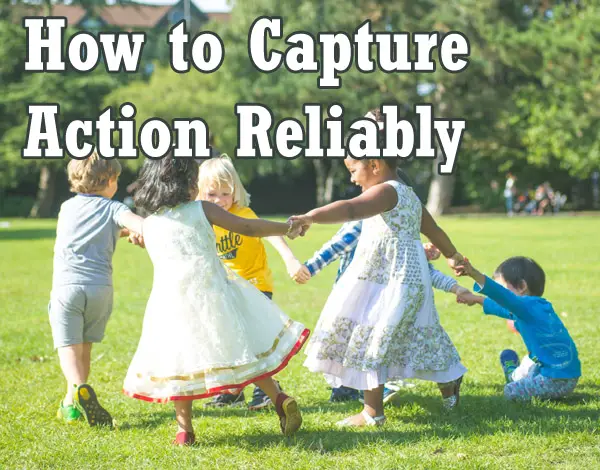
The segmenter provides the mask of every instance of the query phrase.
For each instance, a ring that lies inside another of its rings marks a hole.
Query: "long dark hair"
[[[141,169],[137,182],[137,190],[134,197],[135,205],[151,213],[165,207],[174,207],[182,203],[190,201],[193,193],[197,191],[198,165],[194,159],[188,158],[176,158],[170,154],[158,160],[154,159],[146,159]]]

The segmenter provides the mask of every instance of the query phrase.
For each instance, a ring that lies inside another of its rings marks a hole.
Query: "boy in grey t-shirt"
[[[90,425],[112,425],[112,417],[98,402],[95,392],[87,383],[90,369],[92,344],[103,339],[105,328],[112,310],[113,293],[112,280],[112,258],[118,237],[132,231],[132,238],[142,233],[142,218],[132,213],[130,209],[120,202],[111,200],[117,190],[121,166],[117,160],[103,159],[95,152],[85,160],[71,160],[68,165],[68,176],[71,189],[76,195],[62,204],[58,219],[54,256],[53,280],[49,312],[54,345],[58,352],[61,368],[67,382],[67,393],[59,407],[57,416],[70,424],[80,419],[83,413]]]

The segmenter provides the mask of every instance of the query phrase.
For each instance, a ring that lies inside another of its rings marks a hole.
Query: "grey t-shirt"
[[[73,284],[94,285],[112,285],[112,258],[122,225],[119,219],[130,209],[123,203],[99,196],[78,194],[62,204],[58,219],[56,240],[54,250],[54,263],[53,286],[61,286]]]

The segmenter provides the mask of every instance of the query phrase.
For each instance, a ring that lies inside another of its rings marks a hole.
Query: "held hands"
[[[301,264],[299,269],[292,275],[291,276],[294,281],[299,284],[304,284],[308,282],[310,280],[311,276],[310,272],[306,266],[302,264]]]
[[[293,279],[297,272],[301,269],[302,265],[299,260],[294,257],[291,257],[285,260],[285,262],[286,268],[289,276]]]
[[[472,306],[476,304],[482,304],[485,297],[480,296],[473,293],[465,289],[466,292],[457,293],[457,303],[464,304],[469,305],[467,306]]]
[[[292,216],[288,219],[288,223],[299,224],[301,228],[299,235],[304,236],[312,224],[313,222],[310,216],[304,215],[297,216]]]
[[[464,271],[465,258],[461,254],[457,252],[451,257],[447,258],[447,262],[449,266],[453,271],[456,276],[463,276],[467,274]]]
[[[289,239],[293,240],[299,236],[303,236],[306,232],[301,222],[293,219],[293,217],[290,217],[287,222],[289,226],[288,232],[286,234]]]
[[[145,248],[145,245],[143,237],[141,234],[133,233],[135,232],[130,232],[128,238],[129,243],[131,243],[140,247],[141,248]]]

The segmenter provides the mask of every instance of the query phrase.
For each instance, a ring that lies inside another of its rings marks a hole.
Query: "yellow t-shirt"
[[[224,264],[237,274],[251,283],[258,289],[265,292],[273,292],[273,286],[272,273],[268,265],[266,251],[263,243],[260,238],[245,236],[225,229],[217,226],[213,226],[215,233],[217,250],[219,257]],[[241,208],[234,204],[228,212],[240,217],[250,219],[255,219],[259,217],[248,207]]]

